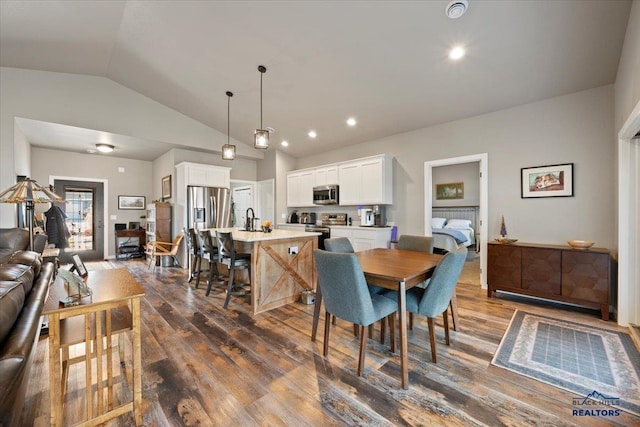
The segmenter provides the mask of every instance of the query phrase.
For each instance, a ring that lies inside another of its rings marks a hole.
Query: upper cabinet
[[[392,176],[392,167],[393,157],[385,155],[379,155],[336,164],[322,166],[311,169],[292,171],[287,174],[287,207],[313,207],[313,187],[317,186],[338,184],[340,187],[339,204],[344,206],[370,204],[392,204],[393,197]]]
[[[340,205],[386,204],[392,204],[393,198],[392,175],[392,157],[384,155],[380,155],[339,164]]]
[[[217,187],[230,188],[230,172],[231,168],[211,165],[200,164],[196,163],[183,162],[175,166],[180,179],[185,185],[185,192],[188,185],[198,186]]]

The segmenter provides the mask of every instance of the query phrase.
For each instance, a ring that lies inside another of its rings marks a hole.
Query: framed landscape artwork
[[[132,196],[118,195],[118,209],[133,210],[141,210],[146,208],[145,196]]]
[[[436,200],[441,200],[464,199],[464,182],[458,182],[456,183],[452,183],[436,184]]]
[[[569,197],[573,196],[573,163],[533,167],[521,168],[521,198],[560,197]]]
[[[171,175],[169,175],[163,178],[162,179],[162,200],[166,200],[171,198]]]

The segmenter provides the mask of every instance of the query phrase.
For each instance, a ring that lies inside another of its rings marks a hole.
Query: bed
[[[432,210],[432,220],[431,225],[434,244],[434,251],[444,253],[455,250],[462,246],[476,250],[476,231],[478,228],[478,206],[470,207],[434,207]]]

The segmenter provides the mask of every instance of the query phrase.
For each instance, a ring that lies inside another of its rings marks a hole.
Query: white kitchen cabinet
[[[339,183],[338,176],[338,165],[329,165],[331,166],[326,166],[315,169],[315,186],[334,185]]]
[[[392,158],[384,155],[361,159],[339,164],[340,205],[390,204],[392,204],[393,198],[392,173]]]
[[[184,184],[186,192],[186,185],[215,187],[230,188],[230,172],[231,168],[195,163],[183,162],[175,166],[178,177],[176,181],[180,181]]]
[[[313,207],[313,188],[315,185],[315,170],[311,169],[308,169],[287,173],[287,207]]]
[[[338,237],[347,237],[356,252],[377,248],[389,248],[391,237],[391,227],[379,228],[367,227],[331,226],[331,238]]]

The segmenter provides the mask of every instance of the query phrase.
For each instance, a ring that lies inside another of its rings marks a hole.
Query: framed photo
[[[551,165],[545,166],[521,168],[521,198],[527,198],[554,197],[573,197],[573,162],[567,164]]]
[[[118,195],[118,209],[139,210],[146,209],[146,200],[145,196],[132,196]]]
[[[72,256],[73,269],[78,272],[78,275],[83,278],[87,277],[88,273],[86,268],[84,264],[79,255],[80,254],[74,253]]]
[[[162,178],[162,185],[161,183],[162,191],[162,200],[171,199],[171,192],[172,188],[171,183],[171,175]]]
[[[454,183],[436,184],[436,200],[441,200],[464,199],[464,184],[465,183],[461,182]]]

